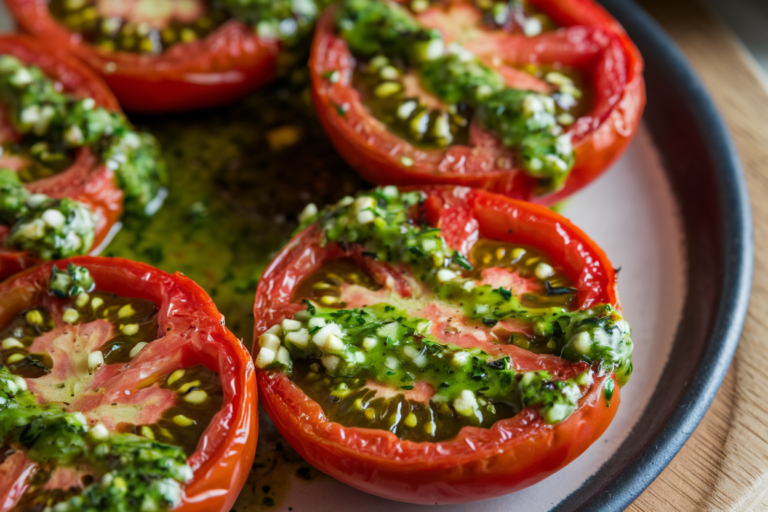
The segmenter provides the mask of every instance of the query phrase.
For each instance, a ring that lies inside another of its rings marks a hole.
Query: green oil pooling
[[[298,215],[309,201],[322,205],[334,202],[366,186],[334,150],[316,119],[307,98],[287,82],[279,81],[230,106],[202,112],[133,119],[137,124],[150,131],[160,140],[164,159],[168,162],[168,195],[159,211],[153,217],[128,219],[103,254],[145,262],[169,272],[179,271],[203,287],[225,317],[227,327],[249,347],[253,329],[253,295],[261,273],[288,240],[296,226]]]

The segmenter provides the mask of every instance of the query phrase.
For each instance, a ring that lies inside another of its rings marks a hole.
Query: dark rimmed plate
[[[753,246],[750,204],[743,171],[729,131],[703,85],[678,47],[647,13],[630,0],[600,0],[625,28],[645,58],[648,102],[644,117],[679,205],[687,255],[687,287],[682,315],[669,359],[648,405],[626,440],[606,463],[576,491],[552,510],[559,512],[586,510],[623,510],[657,477],[691,435],[714,398],[729,366],[739,340],[748,305],[753,269]]]

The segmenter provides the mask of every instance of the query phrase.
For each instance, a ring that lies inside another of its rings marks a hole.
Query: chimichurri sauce
[[[132,119],[136,124],[151,132],[160,140],[168,166],[168,195],[163,206],[151,218],[127,221],[103,254],[117,256],[149,263],[169,272],[180,271],[205,288],[225,317],[228,328],[238,337],[251,340],[253,327],[253,295],[260,275],[297,226],[297,217],[307,203],[328,204],[367,187],[334,150],[314,117],[307,95],[300,89],[281,83],[262,90],[229,107],[180,115]]]

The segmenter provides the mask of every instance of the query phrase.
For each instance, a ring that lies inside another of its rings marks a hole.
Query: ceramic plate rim
[[[728,129],[711,97],[680,49],[652,18],[632,0],[600,0],[604,7],[622,24],[641,51],[646,61],[663,66],[671,83],[675,84],[682,96],[682,108],[687,110],[697,125],[707,127],[701,134],[714,170],[720,205],[720,216],[722,261],[729,263],[722,268],[720,296],[716,308],[716,313],[706,337],[704,350],[693,378],[658,435],[629,462],[621,462],[619,450],[632,440],[632,433],[612,457],[578,489],[551,510],[559,512],[585,510],[622,511],[647,488],[679,451],[698,425],[716,395],[728,369],[738,344],[746,316],[751,288],[753,268],[753,236],[750,203],[745,177],[737,151]],[[663,372],[675,371],[671,357]],[[654,406],[655,393],[645,412]]]

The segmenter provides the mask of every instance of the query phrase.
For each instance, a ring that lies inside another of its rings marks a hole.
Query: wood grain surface
[[[684,447],[651,486],[629,507],[629,511],[723,511],[768,510],[768,329],[768,169],[768,88],[756,64],[737,40],[695,0],[640,0],[641,5],[664,27],[685,53],[705,83],[730,128],[746,171],[755,225],[755,274],[749,312],[739,348],[723,385],[706,416]]]

